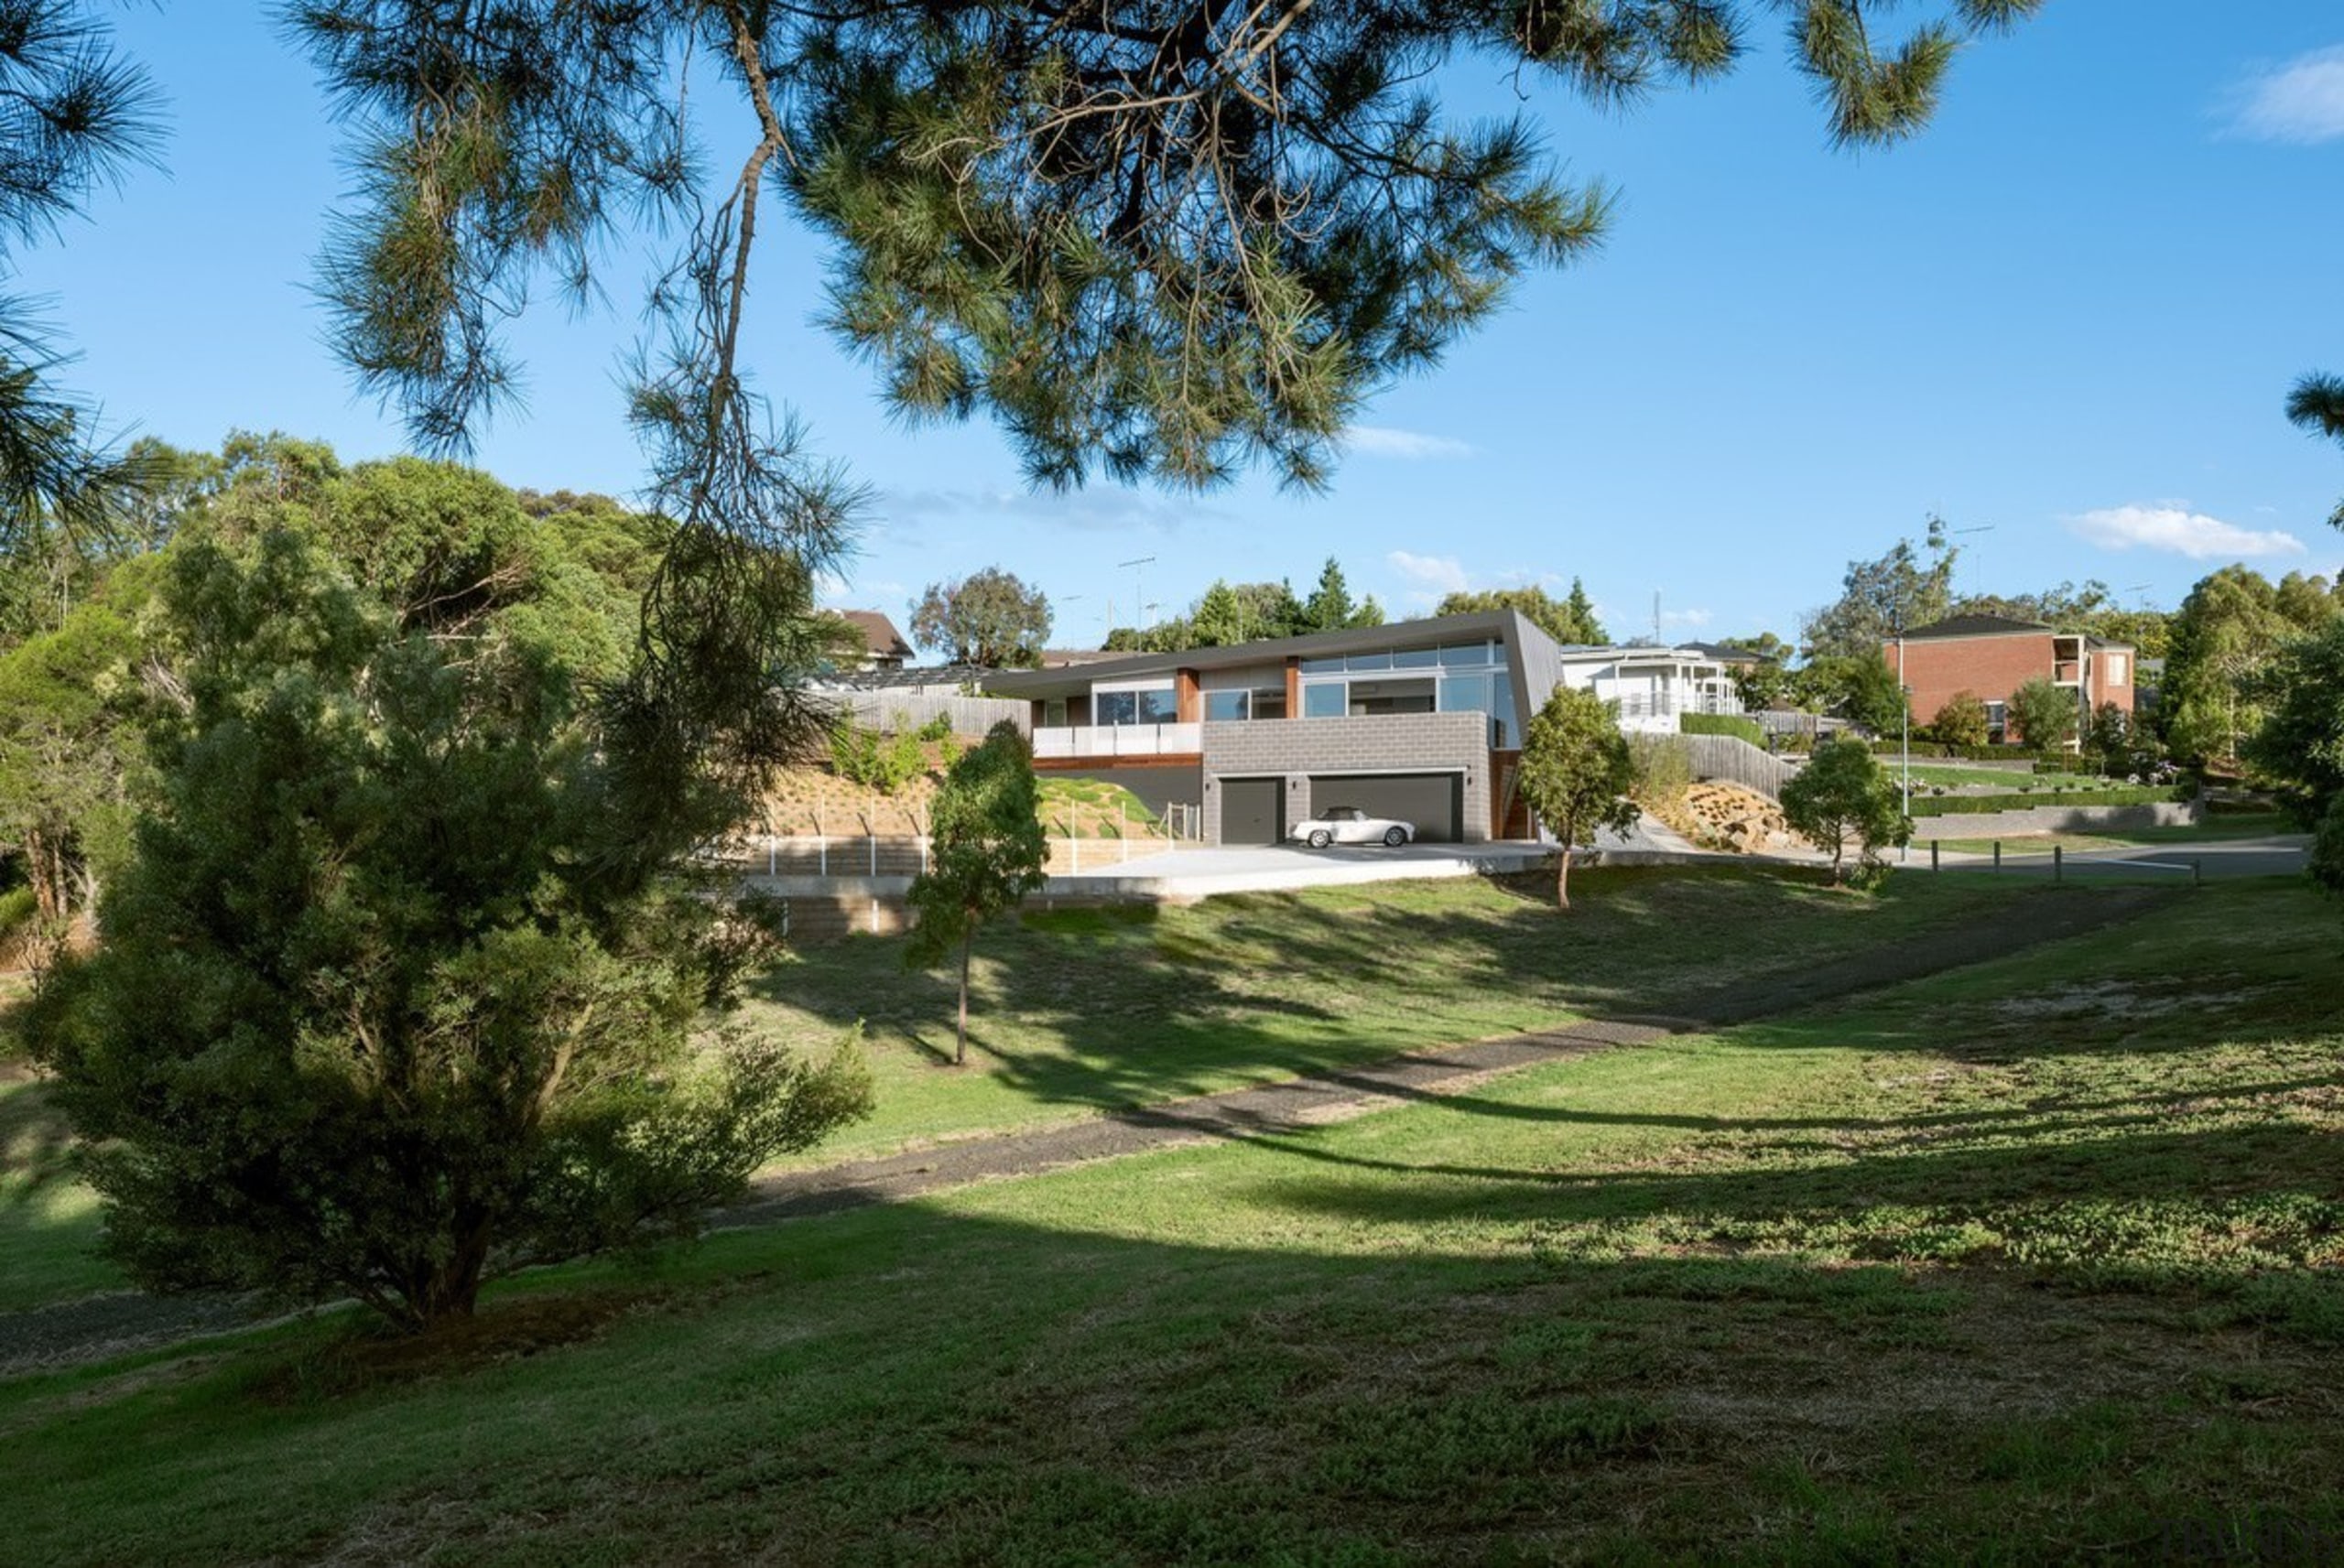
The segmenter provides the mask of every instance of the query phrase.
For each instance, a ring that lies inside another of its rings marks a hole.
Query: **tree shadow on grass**
[[[50,1097],[46,1087],[25,1069],[0,1065],[0,1072],[9,1076],[0,1081],[0,1178],[18,1184],[27,1195],[68,1177],[74,1141],[70,1124]]]
[[[1589,898],[1569,916],[1504,891],[1478,902],[1410,884],[1227,896],[1188,909],[1129,906],[1033,912],[981,935],[972,1008],[1012,1088],[1042,1103],[1115,1109],[1392,1054],[1414,1047],[1550,1024],[1568,1017],[1724,1016],[1807,1004],[2007,947],[2008,933],[1968,934],[1967,915],[2012,895],[1998,889],[1922,905],[1919,918],[1896,914],[1898,893],[1867,901],[1735,868],[1690,873],[1633,869],[1590,873]],[[859,1019],[883,1038],[950,1015],[953,988],[948,976],[901,970],[899,943],[863,939],[819,951],[765,977],[754,990],[841,1028]],[[2133,911],[2133,905],[2067,891],[2020,898],[2061,933]],[[1912,925],[1916,939],[1897,954],[1877,953],[1882,912]]]
[[[212,1386],[77,1392],[52,1429],[19,1422],[20,1540],[31,1554],[236,1557],[399,1555],[454,1541],[476,1554],[1027,1561],[1641,1559],[2067,1559],[2154,1535],[2159,1519],[2253,1507],[2333,1519],[2344,1433],[2320,1392],[2328,1341],[2184,1268],[2117,1282],[2087,1254],[2047,1258],[2021,1278],[2002,1260],[1901,1267],[1893,1219],[1862,1232],[1876,1178],[1860,1168],[1586,1177],[1451,1206],[1463,1188],[1412,1167],[1359,1164],[1340,1202],[1223,1174],[1203,1223],[1169,1220],[1137,1237],[1118,1207],[1154,1184],[1076,1175],[1111,1224],[1099,1229],[925,1205],[722,1237],[661,1281],[675,1298],[520,1364],[434,1363],[429,1376],[303,1399],[255,1419],[280,1386],[250,1363],[314,1355],[315,1335],[208,1372]],[[1900,1184],[1928,1193],[2041,1185],[2023,1150],[1915,1153]],[[1571,1228],[1661,1214],[1677,1228],[1607,1250],[1568,1246]],[[1362,1246],[1348,1223],[1428,1225],[1466,1217],[1484,1230],[1464,1248],[1451,1232]],[[2121,1171],[2088,1190],[2122,1206],[2165,1190]],[[2111,1288],[2174,1292],[2170,1312],[2097,1301]],[[483,1400],[529,1411],[446,1440]],[[1822,1218],[1844,1225],[1807,1259],[1781,1253]],[[486,1310],[543,1316],[547,1281]],[[2332,1303],[2344,1286],[2297,1271],[2304,1289]],[[608,1283],[590,1270],[562,1288],[581,1296]]]

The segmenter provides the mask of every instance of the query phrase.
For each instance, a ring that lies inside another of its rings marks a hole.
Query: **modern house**
[[[2048,624],[1991,615],[1964,613],[1906,631],[1902,639],[1883,642],[1883,654],[1892,669],[1901,669],[1915,722],[1926,723],[1950,698],[1966,691],[1984,702],[1995,741],[2003,739],[2008,698],[2021,686],[2037,677],[2074,689],[2081,719],[2110,702],[2129,715],[2135,708],[2136,662],[2132,645],[2058,630]]]
[[[1690,649],[1657,646],[1563,646],[1514,611],[1503,611],[990,676],[988,693],[1031,702],[1037,769],[1109,778],[1159,810],[1182,806],[1197,812],[1199,837],[1212,844],[1280,841],[1288,827],[1329,806],[1349,805],[1416,822],[1423,841],[1474,842],[1530,836],[1532,826],[1513,788],[1527,720],[1557,686],[1568,684],[1617,702],[1623,730],[1674,733],[1681,712],[1739,712],[1733,687],[1723,665]]]

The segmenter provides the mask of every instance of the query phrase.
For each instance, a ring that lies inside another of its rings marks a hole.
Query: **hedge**
[[[2193,792],[2187,786],[2143,786],[1980,795],[1951,795],[1917,798],[1911,803],[1910,815],[1915,817],[1953,815],[1990,814],[2042,807],[2111,806],[2189,801]]]
[[[2002,746],[1970,747],[1915,740],[1910,743],[1910,754],[1916,758],[1961,761],[1988,761],[2040,762],[2044,758],[2044,752],[2023,747]],[[1906,749],[1902,742],[1895,740],[1876,740],[1871,744],[1874,753],[1882,755],[1899,755]]]
[[[1684,713],[1679,716],[1679,733],[1729,736],[1741,739],[1763,750],[1767,746],[1766,732],[1756,721],[1742,716]]]

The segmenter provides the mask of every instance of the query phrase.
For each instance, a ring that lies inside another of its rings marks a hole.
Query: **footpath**
[[[1928,941],[1668,999],[1666,1014],[1582,1020],[1547,1029],[1430,1049],[1279,1083],[1114,1112],[1077,1123],[977,1138],[874,1158],[759,1178],[743,1202],[711,1217],[717,1229],[762,1225],[901,1200],[982,1181],[1011,1178],[1190,1143],[1242,1140],[1346,1119],[1406,1101],[1438,1098],[1512,1070],[1685,1033],[1703,1033],[1789,1013],[2000,957],[2136,918],[2174,894],[2154,888],[2123,886],[2033,899],[1992,922],[1931,935]],[[0,1315],[0,1375],[74,1363],[280,1319],[255,1302],[220,1298],[159,1298],[124,1291]]]

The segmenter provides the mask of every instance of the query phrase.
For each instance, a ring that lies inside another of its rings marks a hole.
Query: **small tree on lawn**
[[[960,964],[955,1064],[965,1063],[971,950],[976,930],[986,921],[1014,907],[1045,881],[1046,841],[1038,813],[1039,798],[1030,744],[1012,722],[1004,720],[951,765],[932,806],[932,866],[914,881],[908,897],[918,922],[906,957],[908,967],[929,968],[958,945]]]
[[[1984,747],[1990,741],[1989,713],[1984,704],[1973,692],[1964,690],[1955,694],[1936,712],[1931,728],[1937,739],[1947,745],[1960,747]]]
[[[2008,714],[2028,747],[2047,752],[2064,748],[2077,735],[2079,719],[2078,702],[2075,691],[2037,676],[2021,685],[2008,699]]]
[[[1789,827],[1818,845],[1831,849],[1834,883],[1844,881],[1844,856],[1850,840],[1860,847],[1861,863],[1869,870],[1881,866],[1880,849],[1910,841],[1911,823],[1900,811],[1894,781],[1862,742],[1843,737],[1818,746],[1810,761],[1782,790],[1781,806]]]
[[[1583,690],[1559,686],[1531,722],[1521,759],[1518,788],[1523,798],[1559,841],[1557,890],[1558,907],[1568,910],[1568,881],[1574,848],[1591,846],[1600,828],[1626,831],[1637,821],[1637,807],[1628,797],[1636,784],[1636,769],[1627,740],[1619,730],[1610,704]]]

